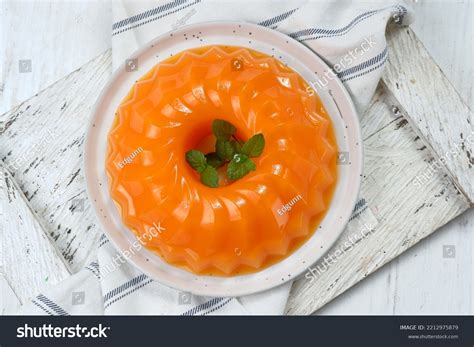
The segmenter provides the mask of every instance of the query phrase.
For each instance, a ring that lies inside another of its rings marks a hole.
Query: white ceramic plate
[[[297,72],[309,83],[317,81],[319,75],[323,81],[324,74],[329,68],[315,53],[303,45],[281,33],[253,24],[229,22],[207,22],[184,27],[159,37],[138,51],[129,58],[138,60],[138,70],[127,73],[124,65],[115,72],[96,103],[89,125],[85,147],[85,173],[88,193],[101,227],[115,247],[121,252],[129,251],[136,240],[132,232],[123,224],[109,193],[105,167],[107,136],[114,119],[115,112],[122,100],[136,81],[156,64],[170,56],[191,48],[217,44],[247,47],[273,56],[289,66]],[[286,259],[257,273],[231,277],[198,276],[167,264],[160,257],[144,248],[130,258],[130,262],[150,277],[168,286],[199,295],[216,296],[238,296],[250,294],[269,289],[293,279],[302,273],[325,254],[341,234],[350,216],[356,201],[360,184],[362,168],[362,144],[358,118],[350,97],[340,81],[332,78],[328,84],[326,90],[317,90],[332,119],[339,149],[349,159],[347,164],[338,166],[338,180],[332,203],[319,228],[308,241]]]

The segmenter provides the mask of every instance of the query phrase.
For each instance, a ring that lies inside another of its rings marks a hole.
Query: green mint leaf
[[[263,134],[257,134],[253,136],[242,146],[241,153],[242,153],[250,157],[257,157],[261,155],[263,151],[265,144],[265,140]]]
[[[218,140],[229,140],[232,135],[236,132],[236,128],[230,123],[224,120],[220,119],[217,119],[213,121],[212,125],[212,129],[213,133]]]
[[[213,167],[209,165],[207,165],[201,174],[201,182],[207,186],[214,188],[218,187],[218,184],[219,178],[217,170]]]
[[[234,147],[235,153],[240,153],[242,148],[242,144],[237,141],[233,140],[232,141]]]
[[[251,171],[255,171],[256,167],[255,163],[247,156],[244,154],[235,154],[232,160],[229,164],[227,168],[227,175],[230,179],[234,180],[239,179],[246,175]]]
[[[216,152],[219,157],[223,160],[226,161],[230,161],[233,157],[236,152],[236,150],[235,141],[220,140],[218,139],[216,143]]]
[[[206,154],[206,157],[208,165],[210,165],[215,168],[217,168],[221,167],[224,163],[225,161],[218,156],[217,153],[214,152]]]
[[[205,169],[207,165],[206,158],[203,153],[197,150],[191,150],[187,152],[186,153],[186,160],[194,170],[195,170],[199,173],[202,173]]]

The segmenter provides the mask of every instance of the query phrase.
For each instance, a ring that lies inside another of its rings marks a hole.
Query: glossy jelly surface
[[[168,263],[197,274],[224,276],[234,276],[258,271],[286,258],[312,235],[328,209],[337,180],[336,158],[337,146],[331,121],[318,96],[298,74],[274,58],[246,48],[222,46],[209,46],[183,52],[158,64],[134,85],[117,110],[116,119],[109,133],[106,166],[111,195],[118,208],[124,223],[148,249],[153,250]],[[237,137],[245,140],[258,133],[264,134],[266,143],[262,156],[253,159],[257,169],[237,181],[224,182],[216,189],[201,184],[198,174],[185,161],[186,150],[212,145],[211,123],[215,119],[225,119],[237,128]]]

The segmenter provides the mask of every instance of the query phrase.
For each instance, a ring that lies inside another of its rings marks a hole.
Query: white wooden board
[[[14,292],[21,303],[25,303],[28,299],[38,294],[38,292],[58,283],[70,275],[67,269],[64,259],[58,253],[54,242],[48,238],[39,222],[31,211],[23,194],[10,174],[0,165],[0,237],[1,241],[0,256],[1,271],[5,276]],[[8,290],[7,297],[11,296]],[[6,284],[1,287],[8,288]],[[43,252],[37,252],[38,248]]]
[[[474,258],[471,253],[474,248],[474,209],[470,209],[450,222],[422,241],[326,305],[315,313],[319,315],[383,315],[439,314],[450,315],[474,313]],[[454,86],[471,110],[474,110],[474,101],[472,97],[474,92],[474,67],[472,60],[474,51],[473,18],[474,3],[469,0],[448,1],[410,1],[410,6],[414,9],[415,20],[411,27],[436,62]],[[444,246],[453,246],[455,250],[455,258],[444,258],[443,253]]]
[[[387,39],[389,44],[389,49],[397,54],[390,54],[383,78],[388,90],[393,97],[393,103],[406,114],[406,119],[410,121],[418,133],[432,150],[436,158],[445,168],[461,191],[474,204],[474,115],[462,99],[410,28],[405,28],[401,30],[389,30]],[[420,177],[420,182],[424,181],[424,177]]]
[[[9,284],[5,276],[1,274],[0,275],[0,315],[12,315],[16,313],[20,307],[21,303],[12,289]]]
[[[336,266],[331,267],[331,270],[325,273],[326,278],[324,283],[322,277],[318,286],[309,286],[303,282],[298,283],[293,290],[293,296],[289,303],[288,310],[289,313],[308,313],[327,302],[360,280],[366,273],[363,271],[368,270],[367,274],[373,271],[384,263],[388,261],[401,252],[434,230],[428,231],[429,229],[441,224],[453,217],[453,216],[467,208],[466,202],[461,197],[460,200],[455,200],[450,206],[453,208],[443,214],[443,212],[436,221],[429,225],[424,225],[421,231],[418,233],[412,232],[405,235],[409,240],[398,248],[392,250],[396,253],[381,257],[376,262],[370,261],[368,262],[369,268],[357,268],[357,273],[352,276],[346,277],[336,281],[331,275],[330,272],[336,270]],[[33,120],[37,122],[39,120],[34,118],[37,114],[33,115],[33,109],[35,105],[47,106],[41,110],[43,116],[50,120],[52,119],[57,120],[62,118],[53,118],[59,116],[64,116],[68,111],[61,112],[61,108],[64,104],[60,102],[56,103],[51,101],[58,94],[62,94],[65,89],[71,88],[70,95],[74,95],[75,90],[78,97],[82,94],[76,91],[89,87],[91,87],[95,83],[99,84],[105,82],[107,75],[102,81],[103,75],[97,80],[88,80],[92,76],[87,76],[84,69],[87,71],[92,71],[108,69],[110,65],[110,58],[102,56],[95,60],[74,75],[69,76],[66,79],[59,82],[65,84],[57,84],[55,88],[50,88],[43,93],[49,92],[48,97],[44,97],[41,92],[37,97],[37,99],[30,100],[16,109],[20,121],[15,120],[14,124],[10,124],[11,130],[18,126],[17,130],[22,130],[21,123]],[[72,227],[69,234],[67,234],[68,227],[57,234],[58,239],[56,243],[63,253],[68,259],[69,264],[73,270],[80,268],[87,258],[91,256],[91,248],[95,242],[94,238],[96,233],[90,229],[90,233],[83,233],[78,237]],[[50,207],[57,217],[62,215],[67,221],[68,219],[68,208],[63,208],[64,212],[57,208],[63,205],[69,207],[70,207],[71,200],[69,199],[69,205],[66,203],[68,199],[64,200],[59,199],[56,194],[47,194],[47,191],[39,189],[35,196],[31,200],[30,205],[34,208],[34,203],[36,199],[37,205],[42,209],[36,211],[45,211]],[[407,127],[401,125],[399,129],[390,128],[390,124],[393,126],[390,122],[398,117],[389,120],[390,111],[383,117],[364,118],[364,134],[368,136],[366,147],[370,142],[370,138],[377,138],[377,134],[385,134],[386,129],[390,129],[393,131],[401,131],[403,132],[396,136],[411,138],[401,130]],[[78,166],[71,165],[69,164],[77,162],[79,154],[78,150],[79,146],[72,146],[71,150],[67,150],[67,159],[61,158],[64,161],[59,161],[64,165],[59,166],[62,170],[61,175],[67,176],[68,174],[71,180],[75,171],[70,171]],[[28,197],[35,192],[37,185],[35,186],[32,182],[28,180],[28,173],[21,173],[19,172],[15,178],[21,185],[23,190]],[[389,181],[383,184],[393,184],[392,180],[396,178],[392,176],[385,178],[384,171],[374,170],[371,175],[367,175],[366,179],[373,180],[377,178],[389,179]],[[385,166],[385,170],[388,170],[394,163],[398,165],[400,164],[399,160],[393,160],[393,158],[389,160],[383,160],[376,156],[377,160],[373,160],[372,165],[383,162]],[[422,213],[427,215],[427,211],[434,212],[441,206],[437,202],[428,208],[425,205],[418,213]],[[450,181],[445,177],[443,182],[443,179],[439,177],[435,177],[434,182],[430,182],[429,186],[433,183],[434,185],[439,184],[438,188]],[[87,219],[87,207],[85,204],[84,209],[85,209],[83,218],[78,218],[70,225],[79,226],[80,222]],[[357,256],[362,257],[363,259],[367,258],[367,255],[362,256],[363,252],[361,254],[355,247],[349,254],[357,259]],[[372,193],[374,194],[373,198],[375,202],[379,201],[383,201],[388,197],[379,196],[381,193]],[[44,227],[47,230],[53,229],[59,225],[49,221],[44,224],[51,224],[53,227],[49,225]],[[0,143],[0,157],[3,157],[8,154],[8,151],[3,151],[4,146]],[[17,136],[11,144],[19,145],[22,146],[20,138]],[[3,121],[9,119],[13,116],[11,111],[5,115],[2,116]],[[366,181],[370,183],[365,183],[363,188],[365,193],[366,186],[371,187],[374,182],[372,181]],[[41,139],[40,134],[29,134],[34,137],[33,142],[36,140]],[[383,147],[376,150],[378,151],[387,152],[387,142]],[[47,165],[42,166],[42,173],[50,172]],[[67,187],[68,194],[68,198],[74,197],[73,190],[69,191]],[[87,106],[91,104],[90,95],[88,95],[89,100],[83,100]],[[44,213],[38,212],[40,219],[46,218]],[[389,225],[394,221],[385,221],[384,218],[389,218],[386,216],[381,220]],[[337,261],[344,267],[349,265],[341,260],[342,261]],[[45,199],[46,205],[42,206],[40,197]],[[406,201],[404,199],[402,204],[410,205],[412,201]],[[328,288],[330,289],[325,291],[330,293],[322,296],[321,292]],[[383,186],[382,183],[374,181],[378,184],[374,186],[379,188]],[[315,296],[321,296],[321,299],[315,300],[311,299]],[[385,104],[386,111],[390,110],[390,105]],[[380,215],[374,208],[374,212],[380,220]],[[81,89],[74,87],[78,82],[81,87]],[[80,172],[75,179],[79,180],[81,179]],[[65,179],[61,183],[64,187],[67,183]],[[407,217],[411,217],[409,211],[405,211]],[[390,143],[388,150],[393,151],[391,147],[393,143]],[[29,110],[26,110],[28,103],[31,104]],[[377,107],[374,106],[374,113],[377,113]],[[384,224],[381,222],[379,228],[383,228]],[[294,299],[295,295],[299,295],[299,299]],[[302,306],[309,305],[307,310]],[[81,128],[76,124],[78,132]],[[376,143],[376,147],[384,142]],[[393,198],[396,199],[400,197],[394,195]],[[395,144],[399,145],[398,138]],[[413,131],[408,126],[409,132]],[[401,141],[400,144],[406,144],[405,142]],[[371,163],[370,162],[366,164],[370,167]],[[55,176],[50,180],[56,180]],[[413,173],[416,171],[409,171],[409,173]],[[15,152],[21,155],[20,151]],[[368,242],[369,238],[363,241]],[[60,124],[58,129],[62,129]],[[449,192],[453,192],[450,187]],[[367,197],[371,197],[370,192]],[[375,205],[377,210],[379,205]],[[393,213],[389,216],[393,218]],[[402,162],[401,164],[405,165],[406,163]],[[54,169],[51,173],[54,175]],[[51,208],[51,206],[55,206],[56,208]],[[55,153],[53,150],[50,154]],[[399,153],[397,157],[401,157]],[[426,159],[431,155],[427,155]],[[84,83],[85,80],[89,83]],[[52,111],[45,111],[46,110],[54,110]],[[70,257],[72,253],[74,256]]]
[[[417,187],[412,184],[413,178],[427,171],[434,157],[409,125],[403,115],[396,115],[391,112],[392,107],[382,86],[378,91],[371,106],[362,120],[365,156],[363,181],[361,190],[379,223],[368,237],[361,240],[349,249],[344,243],[351,235],[344,235],[328,254],[334,254],[339,248],[347,252],[341,257],[314,281],[303,278],[296,282],[293,286],[287,309],[287,314],[310,314],[393,259],[449,221],[469,208],[469,204],[464,197],[456,188],[445,172],[439,170],[427,184]]]
[[[32,209],[48,235],[55,243],[74,273],[81,268],[96,244],[97,233],[94,216],[87,201],[84,180],[81,171],[84,134],[93,103],[110,75],[110,50],[82,68],[62,79],[49,88],[0,117],[0,124],[3,123],[3,131],[0,125],[0,156],[6,168],[15,178],[25,195]]]

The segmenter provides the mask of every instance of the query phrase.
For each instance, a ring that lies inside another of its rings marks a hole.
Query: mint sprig
[[[224,120],[220,119],[217,119],[213,121],[212,125],[212,129],[213,133],[218,140],[228,140],[235,134],[236,130],[236,128],[230,123]]]
[[[201,174],[200,178],[202,183],[206,185],[207,186],[214,188],[218,187],[218,182],[219,178],[217,170],[213,167],[209,165],[207,165],[203,172]]]
[[[192,168],[198,172],[202,183],[213,188],[218,187],[219,177],[217,169],[227,164],[226,174],[229,179],[234,180],[242,178],[250,172],[256,170],[256,165],[250,158],[259,157],[263,152],[265,145],[265,140],[263,134],[256,134],[243,144],[235,135],[237,129],[230,123],[221,119],[215,119],[212,124],[212,131],[217,140],[215,147],[215,151],[204,155],[202,152],[194,149],[186,152],[186,160]]]
[[[217,153],[216,152],[212,152],[205,155],[208,164],[217,169],[223,165],[224,165],[225,161],[219,157]]]
[[[201,152],[197,150],[191,150],[186,153],[186,159],[190,166],[199,173],[202,173],[205,169],[207,165],[207,161],[205,155]]]
[[[255,163],[247,156],[244,154],[238,153],[240,154],[236,154],[229,164],[227,168],[227,176],[233,180],[240,179],[251,171],[255,171],[256,167]]]
[[[234,140],[222,140],[218,139],[216,142],[216,153],[222,160],[226,161],[226,162],[231,160],[234,156],[234,155],[240,151],[240,147],[239,143]]]
[[[253,136],[246,142],[244,144],[242,147],[241,152],[242,153],[250,157],[257,157],[261,155],[263,151],[265,145],[265,141],[263,136],[262,134],[258,134]]]

